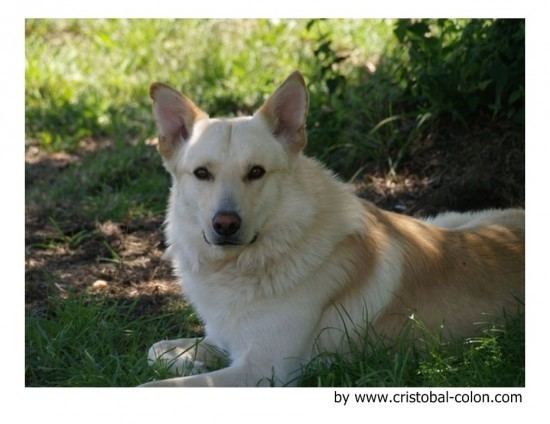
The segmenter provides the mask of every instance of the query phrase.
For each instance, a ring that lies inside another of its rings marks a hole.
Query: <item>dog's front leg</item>
[[[149,364],[160,363],[169,369],[172,373],[177,375],[186,374],[195,374],[204,372],[209,368],[219,368],[223,363],[227,361],[224,353],[206,338],[181,338],[183,339],[166,340],[155,343],[148,351],[148,360]]]
[[[274,337],[269,334],[265,333],[261,337],[255,338],[249,346],[240,352],[230,366],[214,371],[200,374],[155,381],[144,384],[141,387],[221,387],[260,386],[278,386],[291,384],[296,384],[296,378],[300,369],[301,357],[304,350],[302,344],[296,341],[301,339],[289,337],[290,331],[286,333],[276,332],[279,337]],[[162,348],[169,347],[163,344]]]
[[[279,386],[287,384],[295,384],[296,380],[289,380],[294,375],[299,369],[294,357],[283,361],[284,365],[280,362],[281,358],[273,358],[273,360],[266,360],[266,358],[256,358],[252,355],[234,362],[228,367],[214,371],[200,374],[154,381],[143,384],[139,387],[236,387]]]
[[[296,384],[303,362],[310,357],[316,327],[320,313],[316,308],[306,307],[298,300],[288,299],[283,308],[276,302],[268,302],[247,315],[234,330],[233,345],[229,347],[233,361],[229,367],[207,373],[152,382],[145,385],[150,387],[177,386],[211,386],[224,387],[247,386],[278,386]]]
[[[241,364],[234,364],[229,367],[207,373],[183,377],[177,377],[168,379],[153,381],[142,385],[139,387],[237,387],[250,385],[248,379],[249,373],[246,366]]]

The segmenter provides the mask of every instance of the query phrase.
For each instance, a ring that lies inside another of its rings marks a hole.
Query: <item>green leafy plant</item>
[[[524,21],[517,19],[474,19],[470,20],[427,19],[423,20],[397,20],[394,33],[405,50],[407,57],[397,69],[397,74],[405,86],[407,95],[423,110],[439,116],[448,116],[453,119],[464,122],[472,117],[484,115],[514,119],[517,123],[524,123],[524,75],[525,71],[524,44]]]

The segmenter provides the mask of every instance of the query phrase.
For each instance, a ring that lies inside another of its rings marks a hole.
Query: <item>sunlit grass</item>
[[[211,114],[222,115],[248,112],[260,104],[263,98],[294,69],[301,69],[309,79],[312,93],[322,90],[322,81],[314,80],[317,62],[323,59],[324,51],[314,54],[323,42],[330,42],[330,49],[341,51],[350,60],[336,65],[349,77],[357,63],[378,59],[391,39],[391,22],[362,20],[324,21],[309,25],[307,20],[184,20],[28,20],[26,24],[26,114],[27,138],[51,149],[69,149],[77,147],[78,141],[86,137],[107,137],[120,141],[142,140],[153,133],[147,87],[154,81],[164,81],[182,90]],[[331,36],[320,43],[319,38],[325,33]]]

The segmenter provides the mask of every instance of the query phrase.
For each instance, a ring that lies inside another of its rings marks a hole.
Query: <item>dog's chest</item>
[[[225,348],[233,350],[235,344],[244,338],[243,334],[247,334],[250,323],[259,317],[269,315],[268,308],[265,301],[258,299],[254,287],[255,283],[244,278],[239,278],[226,274],[219,274],[199,275],[191,273],[184,273],[182,283],[185,296],[191,301],[205,325],[207,335],[217,341]]]
[[[217,344],[234,355],[247,351],[259,340],[263,340],[271,332],[297,325],[308,327],[318,320],[322,304],[318,296],[312,296],[307,283],[287,293],[267,296],[257,286],[263,282],[241,276],[229,281],[230,276],[223,274],[209,274],[208,276],[184,275],[184,294],[193,304],[205,325],[206,335]]]

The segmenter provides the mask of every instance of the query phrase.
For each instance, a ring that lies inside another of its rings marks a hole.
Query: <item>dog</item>
[[[342,182],[317,161],[304,155],[308,95],[303,76],[294,71],[252,116],[223,119],[211,118],[184,95],[164,84],[154,83],[149,89],[159,136],[158,149],[172,180],[165,230],[169,254],[186,296],[205,324],[205,337],[156,342],[149,350],[149,363],[162,362],[177,374],[186,371],[188,375],[148,383],[144,386],[218,386],[295,385],[301,368],[317,352],[345,352],[350,334],[358,336],[369,327],[388,337],[396,337],[412,315],[429,329],[457,337],[476,333],[476,322],[503,315],[503,311],[516,310],[524,294],[524,211],[520,209],[490,210],[473,213],[448,213],[424,220],[385,211],[354,195],[352,187]],[[225,353],[230,363],[222,369],[208,371]]]

